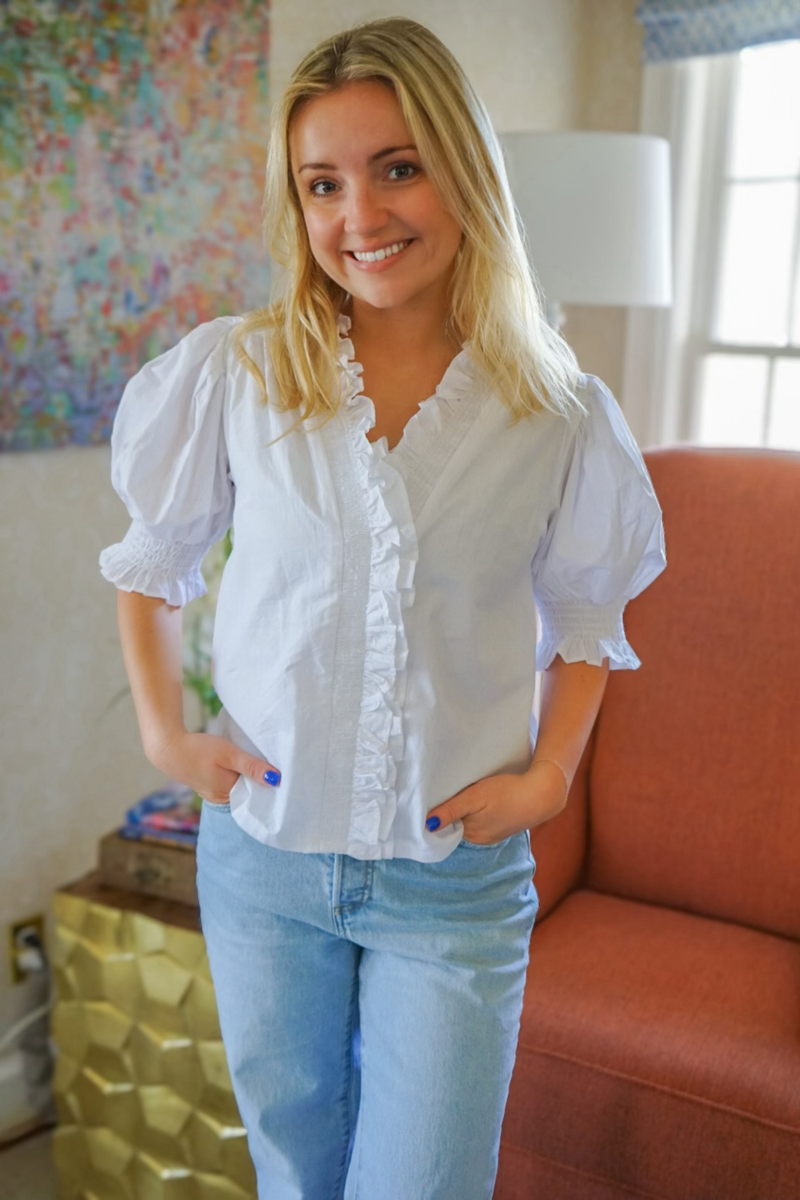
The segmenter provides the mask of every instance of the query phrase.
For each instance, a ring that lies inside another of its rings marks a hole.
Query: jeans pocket
[[[211,802],[203,798],[202,806],[204,811],[218,811],[230,813],[231,811],[231,805],[230,801],[224,802]]]
[[[506,844],[510,839],[510,837],[493,843],[478,843],[472,842],[463,837],[459,845],[469,849],[480,850],[490,850],[499,848]]]

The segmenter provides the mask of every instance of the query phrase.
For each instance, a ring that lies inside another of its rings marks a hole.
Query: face
[[[313,255],[327,275],[359,301],[379,309],[420,308],[443,305],[462,231],[456,220],[443,206],[421,162],[392,87],[376,81],[358,81],[307,102],[293,118],[289,139],[292,168]]]

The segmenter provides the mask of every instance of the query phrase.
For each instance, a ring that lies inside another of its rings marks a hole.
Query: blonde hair
[[[569,418],[574,410],[587,411],[574,393],[582,376],[572,349],[544,318],[542,296],[527,250],[523,228],[510,191],[501,148],[486,111],[454,56],[432,32],[412,19],[391,17],[361,23],[322,42],[301,61],[272,113],[263,213],[266,242],[273,260],[284,268],[282,294],[265,308],[246,314],[233,335],[237,356],[259,383],[267,403],[266,381],[243,343],[252,331],[270,332],[270,358],[283,411],[300,410],[295,427],[308,417],[335,413],[342,401],[337,319],[348,293],[325,273],[312,254],[290,162],[289,133],[292,120],[301,104],[357,80],[378,80],[392,86],[424,166],[443,204],[460,224],[463,234],[451,281],[449,323],[458,339],[467,342],[481,382],[507,405],[516,421],[546,408]]]

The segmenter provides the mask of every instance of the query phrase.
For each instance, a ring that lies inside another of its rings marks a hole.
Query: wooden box
[[[126,838],[113,831],[100,840],[98,868],[100,882],[108,887],[117,888],[143,895],[175,901],[197,907],[198,901],[196,886],[196,855],[193,847],[182,847]]]

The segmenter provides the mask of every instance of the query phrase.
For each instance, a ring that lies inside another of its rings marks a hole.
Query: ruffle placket
[[[363,365],[354,360],[354,345],[347,335],[351,321],[345,315],[339,316],[339,360],[344,372],[344,394],[359,480],[365,499],[371,539],[364,676],[354,771],[354,791],[349,841],[374,846],[389,835],[396,810],[397,764],[404,758],[405,740],[402,722],[408,648],[402,610],[414,602],[413,580],[418,557],[418,543],[404,480],[386,459],[387,447],[384,438],[373,444],[364,435],[375,423],[374,403],[362,392]]]

